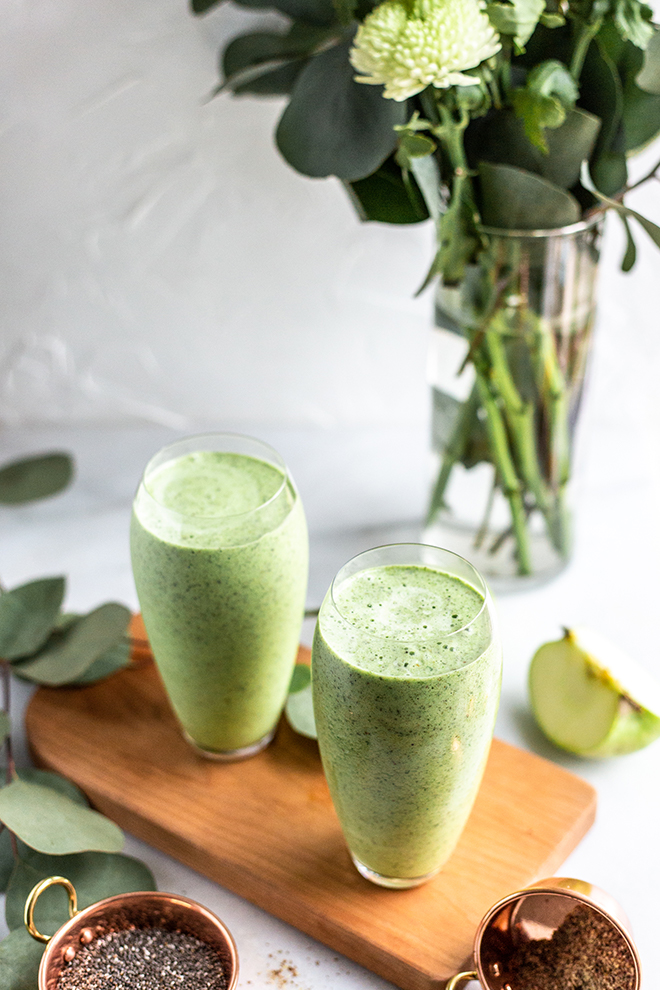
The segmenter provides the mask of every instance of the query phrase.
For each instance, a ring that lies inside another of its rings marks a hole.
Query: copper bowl
[[[517,947],[528,941],[550,938],[572,910],[579,904],[584,904],[608,921],[621,940],[622,951],[628,953],[635,974],[631,990],[639,990],[641,983],[641,969],[639,956],[633,940],[628,919],[619,904],[609,895],[595,886],[584,881],[568,878],[550,878],[539,881],[500,900],[485,915],[476,932],[473,949],[474,970],[458,974],[446,985],[446,990],[456,990],[463,981],[479,980],[484,990],[525,990],[520,986],[509,981],[506,970],[506,960]]]
[[[136,892],[118,895],[104,899],[78,912],[75,888],[65,877],[50,877],[35,886],[26,902],[24,920],[31,937],[47,944],[39,967],[38,990],[56,990],[64,966],[72,960],[81,946],[88,945],[96,938],[115,931],[121,931],[131,927],[175,930],[202,940],[218,952],[227,984],[227,990],[235,990],[238,974],[238,958],[235,943],[228,929],[214,914],[195,901],[179,895],[159,892]],[[68,892],[70,918],[52,937],[40,933],[34,923],[34,909],[40,895],[48,888],[55,885],[63,886]]]

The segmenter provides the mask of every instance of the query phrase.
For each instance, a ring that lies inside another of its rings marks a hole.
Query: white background
[[[126,530],[132,492],[147,457],[172,436],[204,427],[252,431],[277,445],[293,469],[307,507],[312,538],[311,604],[317,604],[336,568],[359,549],[415,531],[425,500],[428,397],[423,378],[432,300],[412,298],[432,255],[430,227],[397,228],[359,224],[338,182],[300,178],[281,161],[271,139],[282,102],[207,97],[216,82],[217,48],[250,18],[229,5],[201,20],[191,17],[183,0],[0,0],[0,443],[1,458],[58,446],[75,451],[78,467],[74,487],[50,503],[0,512],[0,573],[6,585],[60,571],[69,575],[68,607],[86,609],[112,597],[136,606],[128,559]],[[569,570],[547,587],[498,599],[505,649],[505,677],[497,735],[566,765],[598,786],[599,820],[564,869],[612,892],[629,913],[645,965],[645,990],[660,986],[657,923],[660,744],[625,759],[590,765],[561,756],[541,740],[529,718],[525,689],[526,669],[535,647],[574,621],[594,625],[660,673],[657,639],[660,541],[660,350],[658,288],[660,255],[641,233],[639,264],[630,276],[617,273],[622,246],[617,219],[609,220],[600,282],[600,314],[585,422],[576,557]],[[127,846],[153,866],[160,888],[189,893],[220,913],[238,939],[243,971],[241,985],[279,985],[272,972],[284,957],[298,968],[291,990],[384,987],[384,983],[133,839]],[[660,188],[655,185],[636,195],[635,206],[660,222]],[[651,166],[654,152],[647,152],[635,171]]]

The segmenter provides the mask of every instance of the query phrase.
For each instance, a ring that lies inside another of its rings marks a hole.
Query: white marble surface
[[[496,731],[499,737],[558,762],[591,782],[600,793],[597,823],[563,867],[563,873],[592,881],[616,897],[629,915],[643,960],[645,990],[660,986],[660,962],[657,951],[657,903],[660,868],[657,825],[660,818],[660,743],[621,759],[590,763],[562,755],[543,740],[530,719],[525,688],[527,665],[536,646],[557,634],[560,625],[581,622],[594,626],[630,650],[660,676],[657,625],[660,578],[657,565],[659,547],[657,458],[647,455],[647,437],[639,425],[608,415],[609,404],[596,396],[596,411],[590,415],[590,441],[583,467],[577,548],[573,563],[559,578],[544,587],[497,598],[506,655],[502,700]],[[75,484],[63,495],[34,506],[0,510],[0,575],[8,587],[39,575],[68,574],[68,606],[83,609],[113,598],[137,606],[128,557],[127,524],[133,490],[148,456],[174,435],[168,429],[138,424],[132,427],[47,427],[4,432],[0,460],[37,450],[68,449],[77,457]],[[309,605],[317,605],[337,568],[355,552],[388,540],[414,538],[425,498],[426,438],[413,428],[330,431],[258,429],[251,430],[280,448],[297,480],[310,518],[312,558]],[[384,981],[130,836],[125,849],[145,860],[154,871],[159,887],[191,895],[219,913],[236,936],[241,960],[240,990],[255,986],[311,990],[354,988],[384,990]],[[15,720],[30,691],[22,684],[16,690]],[[19,759],[27,759],[24,743],[18,740]]]

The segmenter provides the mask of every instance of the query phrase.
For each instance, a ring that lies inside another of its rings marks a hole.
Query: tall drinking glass
[[[453,852],[471,810],[487,760],[498,705],[501,674],[501,651],[489,592],[477,571],[464,559],[443,549],[415,544],[401,544],[369,550],[352,559],[338,573],[322,604],[314,637],[312,663],[314,711],[322,760],[331,795],[353,861],[361,874],[379,885],[395,888],[413,887],[435,876]]]
[[[227,760],[244,758],[263,749],[271,740],[285,701],[297,652],[307,584],[308,545],[306,524],[300,497],[281,457],[271,447],[252,438],[228,434],[209,434],[184,439],[163,449],[148,463],[135,498],[131,526],[131,553],[134,577],[145,626],[168,696],[186,736],[205,755]]]

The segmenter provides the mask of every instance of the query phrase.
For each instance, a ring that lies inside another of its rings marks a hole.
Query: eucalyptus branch
[[[591,42],[598,32],[602,24],[602,17],[590,23],[582,23],[576,44],[573,52],[569,69],[571,75],[577,83],[580,77],[588,49]]]

